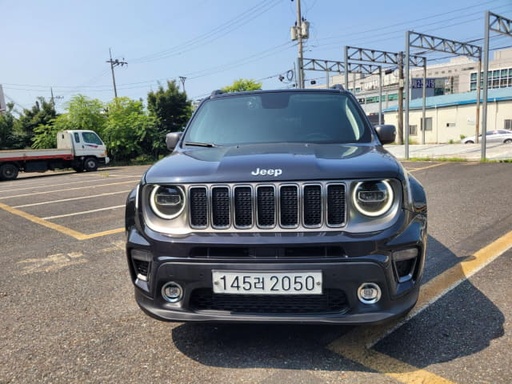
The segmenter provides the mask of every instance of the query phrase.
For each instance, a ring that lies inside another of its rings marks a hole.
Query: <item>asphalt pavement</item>
[[[335,326],[164,323],[150,318],[141,311],[135,302],[125,254],[124,205],[128,193],[136,184],[147,167],[107,167],[97,172],[50,172],[24,175],[17,180],[0,183],[0,263],[3,267],[0,271],[0,384],[63,383],[167,383],[350,384],[442,383],[447,384],[509,384],[512,376],[512,303],[508,289],[512,264],[512,207],[509,203],[510,163],[404,161],[406,167],[426,188],[428,198],[429,232],[427,258],[420,299],[408,318],[380,326],[341,327]]]

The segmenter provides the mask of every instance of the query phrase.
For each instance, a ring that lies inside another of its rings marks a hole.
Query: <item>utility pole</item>
[[[188,77],[183,76],[179,76],[179,78],[182,84],[182,87],[183,93],[187,93],[185,91],[185,82],[187,78]]]
[[[304,79],[303,58],[303,50],[302,31],[302,27],[301,4],[300,0],[296,0],[297,2],[297,22],[298,54],[298,88],[304,88]]]
[[[398,95],[398,136],[399,144],[404,144],[403,139],[403,107],[404,85],[404,73],[403,52],[399,52],[398,59],[399,84]]]
[[[109,52],[110,60],[109,60],[105,62],[110,63],[112,75],[113,85],[115,98],[119,97],[117,95],[116,83],[115,78],[114,67],[127,65],[128,63],[125,61],[121,61],[117,59],[113,60],[112,57],[111,50],[109,47]]]
[[[50,88],[51,92],[51,102],[55,107],[55,99],[63,99],[63,96],[54,96],[53,89],[52,87]]]
[[[297,20],[295,24],[291,29],[291,35],[292,41],[298,40],[297,77],[297,88],[304,88],[304,83],[303,50],[303,40],[309,38],[309,22],[302,18],[301,11],[301,7],[300,0],[296,0],[297,4]]]

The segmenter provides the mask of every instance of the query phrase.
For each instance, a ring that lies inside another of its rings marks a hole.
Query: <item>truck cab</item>
[[[73,151],[76,162],[76,165],[72,167],[78,172],[83,171],[93,171],[97,170],[99,161],[108,165],[109,159],[107,156],[107,150],[105,145],[99,136],[94,131],[86,130],[65,130],[57,133],[57,149],[69,149]]]

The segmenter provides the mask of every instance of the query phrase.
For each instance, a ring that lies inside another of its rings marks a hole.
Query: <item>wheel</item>
[[[508,144],[512,143],[512,139],[508,139],[504,140],[505,145],[506,144]]]
[[[474,141],[470,140],[469,140],[464,143],[466,144],[474,144]]]
[[[91,158],[87,158],[84,162],[84,168],[86,172],[96,171],[98,167],[98,162],[96,158],[90,157]]]
[[[17,166],[14,164],[8,163],[0,166],[0,180],[14,180],[17,178],[19,170]]]

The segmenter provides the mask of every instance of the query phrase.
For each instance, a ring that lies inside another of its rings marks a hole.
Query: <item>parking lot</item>
[[[353,327],[325,326],[203,325],[159,322],[146,316],[136,305],[124,255],[124,204],[127,194],[137,183],[147,166],[105,168],[93,173],[65,172],[21,175],[18,180],[0,183],[0,264],[1,345],[0,366],[0,383],[115,383],[119,382],[176,383],[488,383],[509,383],[512,376],[512,299],[509,294],[512,266],[512,210],[511,197],[512,163],[444,162],[408,162],[405,167],[425,185],[429,202],[429,242],[426,270],[419,302],[407,318],[377,326]]]

